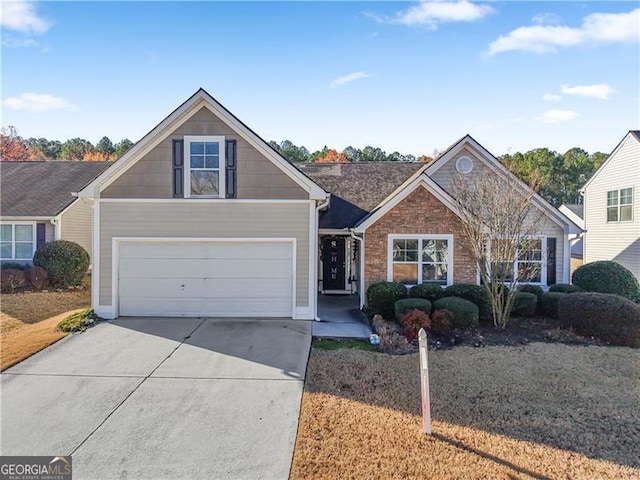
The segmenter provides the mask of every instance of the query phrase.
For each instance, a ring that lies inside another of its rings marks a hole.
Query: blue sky
[[[576,145],[590,151],[610,152],[628,130],[640,128],[640,62],[639,39],[640,7],[638,2],[476,2],[452,0],[430,2],[22,2],[2,3],[2,126],[15,125],[21,135],[63,140],[77,136],[96,142],[105,134],[115,141],[126,137],[136,141],[199,88],[203,87],[266,140],[290,140],[313,151],[327,145],[334,148],[374,146],[417,155],[441,151],[468,132],[495,154],[544,146],[563,152]]]

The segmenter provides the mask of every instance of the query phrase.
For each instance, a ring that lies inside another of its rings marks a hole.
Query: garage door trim
[[[296,311],[296,292],[297,280],[296,263],[297,242],[296,238],[286,237],[246,237],[240,238],[234,237],[228,238],[215,237],[217,238],[205,237],[112,237],[112,304],[114,311],[114,318],[119,316],[119,276],[120,254],[120,247],[122,243],[208,243],[212,244],[219,243],[289,243],[291,246],[292,270],[291,315],[293,317]]]

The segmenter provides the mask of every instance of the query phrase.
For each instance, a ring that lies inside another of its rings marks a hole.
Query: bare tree
[[[539,283],[540,279],[545,246],[539,237],[544,217],[541,210],[532,203],[539,185],[539,175],[532,175],[532,179],[528,185],[503,172],[486,169],[475,175],[454,174],[452,187],[453,197],[458,204],[460,216],[469,245],[475,258],[482,283],[491,303],[493,320],[496,327],[505,328],[508,324],[517,291],[516,287],[521,283]]]

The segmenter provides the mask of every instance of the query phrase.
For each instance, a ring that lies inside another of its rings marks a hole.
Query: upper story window
[[[36,230],[34,224],[4,224],[0,225],[0,259],[5,260],[32,260],[34,254],[36,242],[35,234]]]
[[[225,139],[221,136],[185,136],[184,142],[186,171],[185,176],[185,191],[189,197],[224,198],[225,194],[224,170],[225,160]]]
[[[629,221],[633,220],[633,188],[624,188],[626,189],[615,190],[607,192],[607,222]]]
[[[441,285],[448,285],[452,283],[452,274],[453,268],[451,255],[453,239],[451,235],[394,235],[389,237],[389,254],[388,279],[408,286],[423,283],[437,283]]]

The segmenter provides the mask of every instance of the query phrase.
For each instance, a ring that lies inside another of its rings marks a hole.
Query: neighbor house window
[[[389,254],[388,279],[408,286],[423,283],[436,283],[442,285],[448,285],[452,283],[452,252],[453,238],[449,235],[399,235],[389,237]]]
[[[499,269],[498,275],[508,282],[512,281],[515,277],[518,283],[526,283],[541,284],[546,283],[546,266],[543,248],[544,238],[529,238],[521,242],[515,253],[517,258],[513,263],[509,262],[495,262],[491,264],[493,268]],[[507,240],[494,240],[491,243],[491,249],[496,250],[494,256],[505,258],[509,251],[514,252],[508,246],[499,244]]]
[[[35,247],[35,228],[34,224],[2,224],[0,227],[0,259],[5,260],[32,260]]]
[[[629,221],[633,221],[633,188],[626,188],[625,189],[615,190],[607,192],[607,222]]]
[[[185,136],[185,161],[186,165],[185,186],[185,192],[192,197],[201,197],[224,198],[224,179],[225,145],[224,137],[210,136]]]

